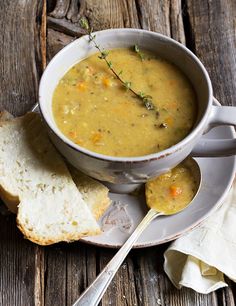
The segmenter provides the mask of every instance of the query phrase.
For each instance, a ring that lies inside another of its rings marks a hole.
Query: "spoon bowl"
[[[198,164],[194,159],[190,158],[186,158],[182,163],[172,170],[163,175],[152,180],[146,183],[146,203],[148,207],[164,215],[170,215],[175,214],[180,212],[184,209],[191,204],[197,195],[201,185],[201,173],[200,168]]]

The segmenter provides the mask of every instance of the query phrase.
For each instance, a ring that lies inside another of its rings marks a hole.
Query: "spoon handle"
[[[152,209],[150,209],[146,215],[128,239],[116,254],[110,261],[93,282],[84,292],[79,298],[72,306],[97,306],[104,294],[107,288],[114,276],[117,271],[129,252],[133,245],[137,240],[140,236],[143,231],[153,219],[162,214],[163,213],[159,213]]]

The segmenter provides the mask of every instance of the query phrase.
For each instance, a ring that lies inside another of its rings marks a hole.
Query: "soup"
[[[194,162],[191,162],[191,159],[188,159],[170,171],[146,183],[146,200],[149,207],[166,214],[172,214],[182,210],[191,202],[198,190],[199,184],[199,179],[194,171]]]
[[[141,100],[130,91],[126,89],[118,79],[111,72],[104,61],[98,58],[99,54],[95,54],[83,60],[72,67],[59,82],[54,92],[52,105],[54,118],[59,129],[70,139],[75,143],[89,150],[109,156],[128,157],[142,156],[158,152],[174,145],[184,138],[191,130],[194,125],[197,111],[195,93],[189,81],[185,76],[175,65],[148,52],[144,52],[144,59],[131,49],[115,49],[110,51],[107,59],[112,62],[112,66],[121,76],[123,80],[131,82],[132,88],[137,92],[152,96],[152,102],[156,110],[147,110]]]

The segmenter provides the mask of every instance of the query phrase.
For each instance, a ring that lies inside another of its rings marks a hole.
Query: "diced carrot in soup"
[[[147,204],[152,208],[160,212],[164,212],[170,214],[181,210],[189,204],[192,200],[197,192],[198,186],[195,179],[194,168],[190,167],[189,161],[187,159],[171,171],[168,172],[168,175],[164,174],[146,183],[146,196]],[[178,173],[178,175],[175,174]]]
[[[171,63],[159,58],[154,54],[144,50],[140,51],[145,55],[143,60],[131,49],[111,49],[106,59],[112,62],[112,66],[125,82],[137,92],[151,96],[155,110],[148,110],[142,101],[129,90],[114,76],[105,62],[98,58],[98,54],[94,54],[81,61],[69,70],[58,84],[54,92],[52,104],[54,118],[59,129],[74,142],[83,139],[82,146],[92,151],[111,156],[141,156],[158,152],[178,143],[190,132],[197,116],[196,95],[190,82],[179,68]],[[77,137],[68,132],[75,130]],[[95,131],[95,134],[91,136],[91,131]],[[77,111],[70,111],[75,107]],[[66,83],[67,79],[72,81]]]
[[[176,197],[180,195],[183,191],[181,187],[172,185],[171,187],[170,185],[169,191],[170,189],[170,193],[172,197]]]

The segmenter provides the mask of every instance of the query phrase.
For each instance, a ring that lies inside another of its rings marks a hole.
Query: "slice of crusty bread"
[[[14,204],[19,202],[17,217],[17,222],[18,226],[25,236],[32,241],[42,245],[52,244],[61,241],[70,241],[77,240],[83,236],[88,235],[92,235],[100,233],[100,229],[95,219],[91,213],[81,194],[76,187],[64,162],[48,139],[47,134],[38,114],[33,113],[29,113],[23,117],[9,120],[0,123],[0,175],[1,197],[5,200]]]
[[[104,213],[109,206],[111,201],[108,195],[109,190],[104,185],[84,174],[79,171],[70,165],[69,166],[69,170],[73,180],[77,187],[81,193],[84,200],[88,206],[94,217],[98,220]],[[13,196],[5,190],[3,190],[0,185],[0,196],[7,206],[10,211],[17,214],[17,207],[19,203],[19,196]],[[10,120],[15,117],[5,110],[0,113],[0,123],[4,124],[4,121]]]

